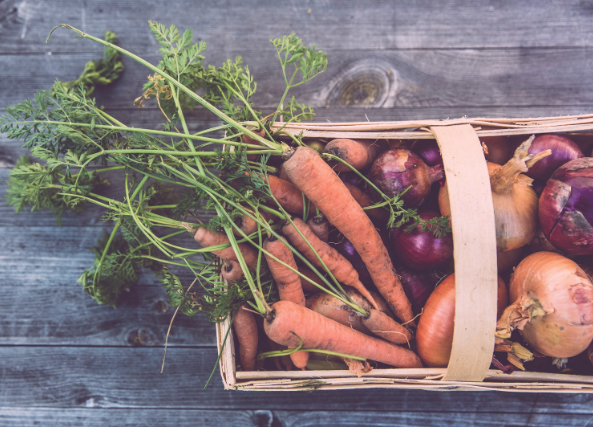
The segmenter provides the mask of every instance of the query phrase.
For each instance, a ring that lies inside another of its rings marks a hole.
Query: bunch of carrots
[[[216,323],[230,317],[239,346],[241,370],[257,370],[259,361],[270,357],[280,369],[293,366],[305,370],[311,352],[342,358],[357,374],[371,369],[368,359],[395,367],[422,367],[422,362],[414,351],[415,316],[379,229],[424,224],[416,210],[404,206],[400,195],[386,194],[363,175],[383,149],[389,148],[389,141],[340,140],[315,142],[285,131],[287,124],[314,118],[313,109],[287,96],[290,90],[327,70],[327,54],[305,45],[294,34],[271,40],[279,59],[286,87],[275,111],[265,116],[254,107],[251,99],[257,87],[240,57],[219,67],[203,65],[205,42],[193,43],[191,29],[181,34],[176,28],[150,22],[150,28],[161,46],[162,61],[156,66],[115,44],[115,40],[106,41],[64,24],[60,26],[105,46],[106,56],[122,70],[119,54],[128,56],[153,72],[135,104],[141,106],[149,99],[163,112],[164,125],[157,129],[130,127],[96,106],[84,87],[57,82],[51,91],[40,91],[33,102],[27,101],[7,109],[0,121],[0,131],[15,139],[22,139],[38,162],[27,157],[20,160],[10,174],[8,201],[19,211],[25,207],[53,210],[58,218],[67,210],[80,211],[89,203],[105,208],[104,220],[114,222],[113,230],[96,249],[96,262],[79,279],[85,290],[100,303],[115,305],[120,294],[135,282],[138,267],[150,267],[165,285],[173,306],[189,316],[203,311]],[[192,134],[184,115],[195,106],[212,112],[223,124]],[[100,188],[117,170],[125,174],[123,201],[102,195]],[[336,233],[350,242],[365,267],[355,266],[331,244]],[[192,285],[182,284],[174,268],[186,268],[196,277]],[[171,241],[189,231],[201,248]],[[364,182],[373,196],[342,179],[349,174]],[[196,209],[208,209],[215,214],[207,224],[194,216]],[[201,284],[202,293],[191,292],[195,283]]]

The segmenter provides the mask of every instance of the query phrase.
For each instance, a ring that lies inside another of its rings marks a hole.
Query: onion
[[[416,141],[412,146],[411,150],[416,154],[424,161],[427,166],[443,165],[443,162],[439,147],[436,140],[428,139],[422,139]]]
[[[543,251],[554,252],[559,252],[559,250],[552,245],[546,237],[540,227],[536,232],[535,236],[526,248],[529,254]]]
[[[416,336],[418,353],[424,364],[430,367],[446,367],[450,358],[453,340],[455,307],[455,275],[451,274],[438,285],[427,301],[419,321]],[[498,277],[498,314],[503,311],[508,302],[506,286],[500,277]]]
[[[500,252],[497,253],[497,269],[499,274],[503,273],[509,270],[514,266],[518,264],[519,261],[522,257],[524,252],[524,248],[522,247],[510,251]]]
[[[522,174],[528,167],[550,153],[546,152],[528,156],[527,151],[534,137],[531,137],[517,148],[512,159],[503,166],[492,163],[487,163],[490,178],[495,218],[497,245],[497,252],[503,252],[519,248],[528,244],[536,233],[537,219],[538,199],[531,185],[532,179]],[[451,215],[447,186],[443,186],[439,194],[439,206],[442,215]]]
[[[400,260],[408,266],[417,269],[432,269],[437,268],[443,265],[453,257],[453,240],[450,233],[442,237],[436,237],[430,229],[421,231],[422,226],[418,225],[409,234],[398,228],[393,229],[391,236],[392,238],[392,243],[395,253]],[[423,211],[418,214],[422,220],[427,221],[431,219],[440,217],[437,213],[430,211]]]
[[[584,351],[593,339],[593,284],[583,270],[573,261],[559,254],[548,252],[540,252],[527,256],[517,267],[510,281],[510,295],[512,303],[504,312],[497,324],[496,337],[501,338],[509,338],[513,329],[519,329],[526,342],[543,355],[559,358],[566,358],[574,356]]]
[[[556,169],[571,160],[583,157],[583,154],[578,145],[571,140],[563,136],[551,134],[538,135],[533,141],[529,150],[529,154],[537,154],[550,148],[552,154],[530,167],[526,175],[536,180],[547,181]]]
[[[557,248],[571,255],[582,255],[593,254],[593,158],[580,158],[569,162],[562,166],[552,175],[540,197],[539,204],[539,217],[542,230],[550,242]]]
[[[410,268],[400,263],[396,263],[395,267],[405,292],[412,305],[414,315],[420,313],[430,295],[434,290],[436,286],[443,274],[436,270],[418,270]]]
[[[374,162],[369,173],[368,178],[384,193],[389,197],[393,197],[400,194],[409,187],[412,186],[402,197],[406,208],[412,208],[420,206],[429,193],[432,183],[438,181],[444,177],[443,169],[441,165],[431,167],[427,166],[421,158],[409,150],[403,149],[390,149],[377,157]]]
[[[487,161],[501,165],[502,165],[512,158],[514,152],[519,144],[508,137],[504,136],[494,136],[490,137],[483,137],[479,139],[487,147],[487,153],[484,154]]]
[[[362,189],[363,185],[364,185],[364,181],[360,176],[355,173],[351,171],[349,172],[337,172],[337,173],[339,177],[343,182]]]

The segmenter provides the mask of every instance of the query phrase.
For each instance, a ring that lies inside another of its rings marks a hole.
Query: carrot
[[[297,304],[305,306],[305,298],[302,287],[300,276],[275,260],[269,254],[264,255],[273,278],[278,287],[279,295],[280,300],[289,300]],[[267,252],[298,271],[293,254],[283,241],[272,236],[267,238],[263,243],[263,247]]]
[[[325,284],[317,274],[312,270],[306,266],[303,265],[298,268],[299,272],[319,285],[324,288],[326,288]],[[306,280],[301,280],[302,288],[305,293],[315,293],[320,291],[320,289]]]
[[[203,247],[207,248],[207,247],[230,243],[228,237],[220,233],[215,232],[203,227],[197,229],[194,235],[195,241]],[[257,261],[257,252],[252,248],[242,243],[238,244],[241,253],[246,263],[249,268],[255,268]],[[212,251],[213,254],[218,256],[223,259],[229,259],[235,261],[239,261],[232,247]],[[190,227],[187,224],[183,223],[186,228],[190,231]]]
[[[223,265],[221,269],[221,273],[224,279],[231,283],[234,282],[240,281],[244,276],[243,272],[239,263],[236,261],[225,259]]]
[[[371,309],[369,312],[369,317],[362,319],[362,323],[374,334],[386,340],[395,344],[408,344],[412,337],[411,332],[384,313],[382,311]]]
[[[299,345],[299,336],[305,348],[325,350],[373,360],[396,367],[407,368],[420,368],[422,364],[418,356],[412,351],[377,338],[369,337],[362,333],[340,324],[313,311],[288,301],[279,301],[273,304],[264,321],[264,329],[267,335],[274,341],[280,344],[295,347]]]
[[[341,301],[333,296],[322,292],[320,292],[307,298],[307,308],[314,311],[343,325],[350,327],[367,335],[371,335],[371,333],[367,327],[363,324],[362,317],[356,313]],[[370,305],[365,301],[367,307]]]
[[[320,267],[323,266],[315,254],[316,252],[329,270],[338,281],[346,285],[351,286],[360,292],[374,307],[378,307],[368,291],[359,279],[359,275],[350,262],[345,258],[335,249],[328,244],[320,240],[312,231],[310,227],[297,217],[293,221],[295,225],[315,251],[315,253],[310,247],[294,227],[290,224],[285,225],[282,230],[284,234],[297,249],[310,261]]]
[[[280,168],[279,177],[279,178],[284,180],[289,181],[289,179],[284,169],[283,163]]]
[[[273,357],[274,362],[277,370],[282,371],[284,370],[289,371],[293,369],[294,365],[291,360],[290,356],[281,356],[279,357]],[[269,344],[272,351],[278,351],[285,350],[288,348],[285,346],[283,346],[275,342],[268,337]]]
[[[363,209],[376,203],[374,203],[369,195],[357,187],[347,183],[344,183],[353,197]],[[389,219],[389,213],[380,207],[366,210],[363,211],[371,218],[385,222]]]
[[[337,156],[358,170],[369,168],[381,149],[375,141],[368,140],[334,139],[327,144],[324,152]],[[334,168],[335,171],[350,171],[349,168],[341,163],[337,163]]]
[[[291,180],[344,236],[350,241],[364,262],[377,288],[398,318],[407,322],[412,320],[413,316],[411,305],[395,272],[391,260],[379,234],[368,217],[330,166],[314,151],[306,147],[300,146],[295,152],[284,164],[287,173]]]
[[[323,215],[318,215],[310,218],[307,223],[313,232],[318,238],[324,242],[327,242],[329,237],[329,222],[324,219]]]
[[[239,350],[241,366],[244,371],[253,371],[255,367],[258,343],[258,334],[257,325],[253,313],[244,309],[249,306],[244,302],[237,311],[233,323],[233,327],[239,343]]]
[[[302,193],[295,185],[290,182],[274,176],[272,175],[268,175],[268,182],[273,195],[284,209],[290,213],[298,215],[302,215],[304,206]]]
[[[257,231],[257,224],[251,217],[246,214],[242,214],[244,215],[237,217],[234,221],[237,226],[247,235],[249,235]],[[233,233],[241,238],[241,233],[237,229],[233,228]]]
[[[267,263],[273,278],[278,288],[279,296],[280,300],[293,302],[304,307],[306,302],[299,275],[274,259],[273,256],[296,270],[297,268],[292,252],[283,241],[272,236],[267,238],[263,244],[263,249],[268,252],[265,255]],[[308,361],[309,353],[299,351],[290,355],[292,361],[297,368],[305,369]]]

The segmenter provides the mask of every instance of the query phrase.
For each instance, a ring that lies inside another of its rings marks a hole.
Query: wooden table
[[[48,89],[56,78],[65,81],[75,79],[87,61],[100,57],[103,48],[60,28],[46,45],[48,31],[57,23],[67,23],[100,37],[107,28],[116,31],[122,45],[155,64],[159,60],[158,47],[147,26],[147,19],[194,29],[196,36],[208,42],[207,63],[219,64],[225,59],[241,54],[259,83],[256,105],[271,112],[281,93],[281,72],[268,39],[295,31],[308,44],[315,43],[331,55],[327,73],[294,91],[298,99],[315,107],[318,121],[393,120],[471,116],[520,117],[593,113],[593,3],[585,1],[528,2],[457,1],[297,1],[280,5],[272,1],[230,0],[225,2],[145,1],[4,0],[0,2],[0,109],[32,96],[37,89]],[[287,426],[306,425],[585,425],[593,421],[592,395],[517,394],[500,392],[356,391],[298,393],[266,393],[223,391],[218,372],[208,390],[202,389],[216,360],[214,326],[201,317],[177,316],[171,333],[164,374],[159,374],[166,331],[173,312],[160,285],[148,272],[123,299],[118,309],[97,305],[75,281],[93,262],[91,247],[111,225],[100,221],[101,209],[66,215],[60,228],[49,212],[15,214],[11,206],[0,205],[0,425],[168,426],[221,425]],[[120,81],[96,92],[98,103],[126,124],[157,126],[162,120],[153,105],[139,111],[132,104],[149,72],[126,57],[126,70]],[[0,193],[6,194],[9,170],[26,150],[0,134]],[[212,125],[217,121],[200,109],[189,116],[193,129]],[[124,197],[115,189],[110,196]]]

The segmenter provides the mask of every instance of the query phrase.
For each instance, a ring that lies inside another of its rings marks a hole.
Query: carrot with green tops
[[[191,228],[187,223],[181,223],[190,233],[194,233],[194,240],[203,247],[206,248],[230,243],[229,238],[223,234],[214,232],[204,227],[201,227],[196,230]],[[255,268],[257,261],[257,252],[252,248],[240,242],[238,246],[247,266],[250,268]],[[239,261],[232,247],[210,251],[215,255],[223,259],[229,259],[235,261]]]
[[[379,153],[380,149],[379,145],[374,140],[334,139],[327,144],[325,148],[325,152],[340,158],[353,167],[358,170],[369,168]],[[347,166],[341,163],[337,163],[333,170],[342,172],[351,170]]]
[[[308,267],[301,264],[298,268],[299,272],[309,279],[316,283],[324,289],[328,288],[321,278],[312,270]],[[302,279],[301,281],[302,287],[304,292],[309,293],[316,293],[322,290],[318,287],[306,280]]]
[[[264,321],[264,331],[274,342],[296,348],[299,344],[299,337],[302,341],[303,348],[325,350],[373,360],[396,367],[407,368],[421,368],[422,364],[418,356],[412,351],[380,339],[368,336],[323,316],[311,310],[288,301],[279,301],[273,304]]]
[[[272,276],[278,288],[280,301],[289,301],[305,307],[306,301],[301,283],[300,276],[272,257],[274,257],[296,270],[297,266],[292,253],[284,241],[273,236],[264,240],[263,247],[266,252],[265,257]],[[297,368],[305,369],[310,355],[306,352],[298,351],[290,355],[292,361]]]
[[[290,182],[269,174],[267,179],[271,192],[281,206],[288,212],[297,215],[302,215],[304,205],[303,194],[295,185]]]
[[[249,306],[245,303],[240,306],[235,315],[233,323],[233,328],[237,336],[239,344],[239,351],[241,366],[244,371],[251,371],[255,370],[255,366],[258,346],[258,331],[256,322],[253,313],[245,309]]]
[[[410,331],[390,317],[381,311],[370,308],[368,317],[363,317],[362,322],[372,333],[386,340],[395,344],[407,344],[412,338]]]
[[[296,248],[311,262],[322,268],[320,258],[337,281],[354,288],[359,292],[377,309],[377,305],[372,296],[359,279],[359,275],[350,262],[345,258],[335,249],[325,242],[321,241],[313,232],[310,227],[299,218],[296,218],[292,220],[297,229],[290,223],[285,225],[282,229],[283,233]],[[299,232],[306,238],[306,242]]]
[[[397,317],[405,322],[412,321],[413,315],[411,305],[396,274],[388,253],[379,234],[369,218],[331,167],[314,151],[305,146],[297,148],[290,158],[284,164],[285,170],[290,179],[326,217],[352,244],[364,262],[377,288],[386,300]]]

